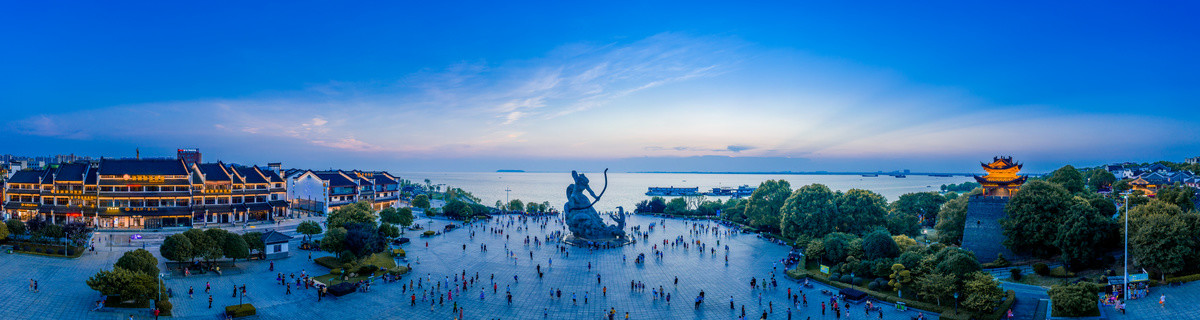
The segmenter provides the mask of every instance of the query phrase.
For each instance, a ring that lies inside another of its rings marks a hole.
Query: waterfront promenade
[[[462,319],[602,319],[612,309],[621,320],[627,311],[632,319],[731,319],[739,317],[743,306],[749,319],[758,319],[765,310],[769,319],[788,319],[787,289],[807,295],[809,306],[792,309],[792,319],[836,319],[828,309],[822,318],[819,302],[830,302],[821,289],[837,291],[815,282],[809,290],[788,279],[778,261],[786,256],[789,249],[749,234],[731,233],[691,233],[690,222],[669,219],[650,233],[650,239],[616,249],[598,250],[570,247],[561,252],[555,243],[525,246],[525,235],[540,236],[563,229],[561,223],[549,222],[543,230],[538,223],[519,223],[510,216],[499,216],[491,222],[475,224],[426,239],[409,232],[414,241],[404,247],[414,271],[403,278],[403,284],[423,278],[415,307],[410,302],[413,292],[402,287],[402,283],[375,284],[370,292],[327,298],[318,303],[314,291],[293,289],[291,296],[275,280],[275,272],[322,274],[328,271],[307,259],[307,251],[294,251],[292,257],[276,261],[276,272],[267,271],[269,262],[237,262],[240,272],[219,276],[168,277],[166,283],[172,290],[176,319],[215,319],[224,306],[238,303],[232,295],[233,285],[246,285],[248,293],[244,300],[257,306],[259,319],[318,317],[373,319],[453,319],[459,314],[451,311],[455,303],[462,308]],[[82,318],[87,319],[152,319],[150,311],[125,309],[89,312],[100,295],[86,286],[85,280],[100,269],[109,268],[123,250],[106,251],[98,249],[74,260],[10,254],[0,259],[0,269],[13,271],[0,276],[0,293],[10,298],[0,301],[0,317],[36,319]],[[460,291],[439,303],[422,300],[422,293],[428,294],[430,281],[441,282],[463,272],[479,280]],[[916,311],[903,312],[884,305],[883,319],[909,319],[917,315]],[[662,241],[682,237],[685,242],[699,241],[707,245],[703,254],[693,245],[663,246]],[[775,276],[779,287],[752,289],[749,284],[752,276],[760,281]],[[660,219],[632,215],[629,226],[645,226]],[[448,221],[420,219],[416,222],[438,231]],[[850,319],[864,319],[863,304],[851,306]],[[31,277],[40,281],[40,293],[29,293],[26,285]],[[208,310],[204,284],[212,284],[213,308]],[[670,303],[653,295],[660,286],[672,295]],[[631,291],[630,280],[645,283],[645,290]],[[693,302],[701,290],[707,298],[697,309]],[[648,255],[644,265],[633,262],[639,252]],[[663,259],[655,259],[652,254],[655,244],[663,253]],[[562,298],[550,298],[550,290],[563,290]],[[197,291],[193,299],[186,296],[189,286]],[[729,263],[725,263],[724,245],[729,245]],[[505,288],[513,293],[512,303],[507,303]],[[539,279],[536,269],[540,264],[545,276]],[[492,290],[491,274],[495,274],[496,292]],[[314,258],[329,254],[313,251]],[[873,311],[868,319],[879,319]],[[157,255],[157,247],[147,247]],[[513,255],[506,254],[506,243]],[[729,309],[732,296],[735,308]]]

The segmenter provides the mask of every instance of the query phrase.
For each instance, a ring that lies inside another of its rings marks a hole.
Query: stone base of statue
[[[562,242],[571,245],[581,247],[602,247],[613,248],[635,243],[636,241],[624,236],[611,238],[591,239],[577,237],[574,235],[569,233],[563,237]]]

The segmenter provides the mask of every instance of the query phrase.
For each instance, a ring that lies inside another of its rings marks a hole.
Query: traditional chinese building
[[[339,170],[319,171],[292,169],[283,174],[288,182],[288,198],[292,206],[300,208],[307,211],[319,213],[327,213],[340,207],[360,201],[370,203],[375,210],[396,206],[400,196],[400,179],[385,171],[361,171],[357,170],[349,171]]]
[[[182,159],[102,159],[98,161],[83,161],[51,165],[46,168],[16,172],[5,186],[5,214],[9,217],[23,220],[42,219],[56,223],[83,222],[102,228],[144,228],[187,227],[196,224],[245,222],[267,220],[287,214],[286,188],[283,180],[277,173],[255,167],[232,166],[221,163],[194,164],[188,167]]]
[[[1026,176],[1018,175],[1023,165],[1013,161],[1011,157],[995,157],[992,163],[980,163],[987,174],[983,176],[973,176],[983,187],[985,196],[995,196],[1008,197],[1015,193],[1026,180]]]

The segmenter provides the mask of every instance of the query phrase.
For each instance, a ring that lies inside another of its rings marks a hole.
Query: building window
[[[273,252],[281,252],[282,250],[282,246],[281,244],[277,244],[273,246]]]

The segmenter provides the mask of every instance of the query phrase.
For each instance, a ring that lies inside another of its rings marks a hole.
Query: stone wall
[[[964,248],[975,253],[977,259],[982,263],[991,262],[1000,254],[1004,255],[1006,259],[1013,261],[1018,258],[1006,247],[1002,243],[1005,238],[999,220],[1006,216],[1004,208],[1008,201],[1009,197],[983,196],[972,196],[969,200],[964,227],[962,244]]]

